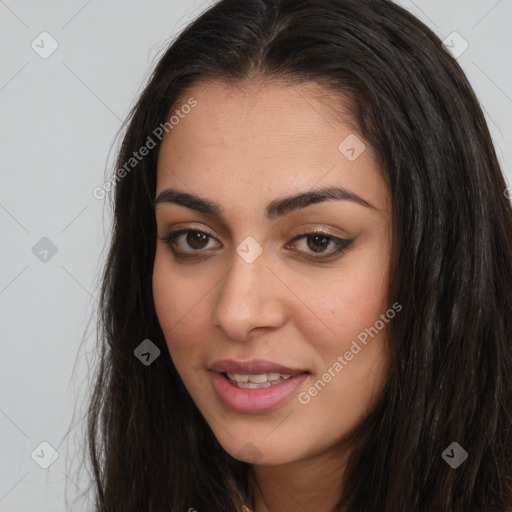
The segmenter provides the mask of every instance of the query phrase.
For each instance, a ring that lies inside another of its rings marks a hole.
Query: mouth
[[[253,360],[246,362],[240,362],[232,360],[222,360],[214,363],[208,367],[211,372],[213,386],[221,403],[233,411],[241,413],[254,414],[265,412],[275,409],[286,402],[297,390],[310,375],[309,371],[286,367],[272,362],[260,360]]]
[[[285,382],[293,376],[288,374],[274,373],[248,374],[224,373],[223,374],[229,381],[234,386],[245,389],[262,389]]]

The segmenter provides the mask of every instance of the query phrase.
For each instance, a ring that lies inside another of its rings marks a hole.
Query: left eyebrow
[[[283,216],[295,210],[304,208],[310,205],[319,203],[330,200],[343,200],[352,202],[368,208],[375,209],[370,203],[356,194],[346,189],[338,187],[324,187],[286,197],[273,200],[266,207],[265,214],[268,219],[272,219]],[[218,204],[208,199],[174,189],[164,189],[157,197],[154,201],[154,206],[164,203],[178,204],[202,213],[211,214],[221,218],[223,214],[223,208]]]

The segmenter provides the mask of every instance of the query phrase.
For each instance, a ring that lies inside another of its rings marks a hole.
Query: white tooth
[[[281,374],[280,373],[281,378],[286,379],[292,378],[291,377],[291,375]]]
[[[259,389],[268,387],[272,385],[270,382],[258,383],[246,382],[248,383],[238,382],[237,385],[239,388],[250,389]]]
[[[235,374],[231,373],[227,373],[228,377],[231,379],[236,381],[237,382],[247,382],[249,377],[248,375]]]
[[[260,384],[261,383],[267,382],[267,374],[265,373],[263,374],[249,375],[248,378],[249,382]]]
[[[274,381],[279,379],[280,378],[280,374],[278,373],[268,373],[267,376],[267,380],[270,381]]]

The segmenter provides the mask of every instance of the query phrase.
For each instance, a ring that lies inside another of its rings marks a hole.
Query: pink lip
[[[218,360],[207,367],[214,372],[225,373],[235,373],[244,375],[249,374],[274,373],[280,373],[294,376],[299,374],[306,373],[308,370],[300,369],[294,369],[286,367],[270,361],[255,359],[244,362],[230,359]]]
[[[237,412],[251,414],[266,412],[276,408],[287,400],[302,384],[310,376],[306,371],[288,368],[268,361],[254,360],[243,363],[232,360],[224,360],[213,363],[210,367],[213,386],[222,403],[229,408]],[[248,374],[271,373],[280,373],[292,375],[290,379],[266,388],[258,389],[250,389],[240,388],[230,383],[224,372],[229,373]]]

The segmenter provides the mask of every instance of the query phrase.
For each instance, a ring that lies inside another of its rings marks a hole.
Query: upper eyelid
[[[314,227],[316,223],[310,223],[308,226],[299,228],[304,230],[293,235],[294,238],[310,233],[316,234],[318,233],[327,235],[335,239],[348,240],[352,238],[348,233],[342,234],[341,233],[335,234],[329,231],[335,229],[339,230],[342,228],[328,228]],[[179,227],[165,228],[162,230],[167,234],[165,236],[170,233],[175,233],[179,231],[191,231],[202,232],[215,239],[218,240],[216,236],[209,231],[209,226],[205,229],[203,224],[199,227],[189,225],[185,222],[176,224]],[[231,234],[229,230],[220,229],[221,235],[225,235],[229,238],[231,238]],[[291,230],[296,232],[296,229]],[[179,224],[185,224],[182,226]]]
[[[206,235],[210,238],[213,239],[219,243],[221,243],[217,238],[217,237],[202,229],[186,228],[181,228],[173,230],[168,230],[162,238],[164,239],[168,238],[172,236],[178,238],[182,236],[191,232],[197,232],[202,233]]]
[[[215,235],[214,235],[202,228],[184,227],[183,228],[171,229],[166,231],[166,233],[163,237],[167,237],[171,235],[181,236],[182,235],[191,232],[198,232],[203,233],[212,238],[220,242]],[[311,228],[299,233],[298,233],[292,237],[292,241],[299,238],[309,235],[324,235],[334,239],[343,240],[348,240],[348,238],[344,238],[341,236],[332,234],[327,230],[319,228],[317,229]]]

